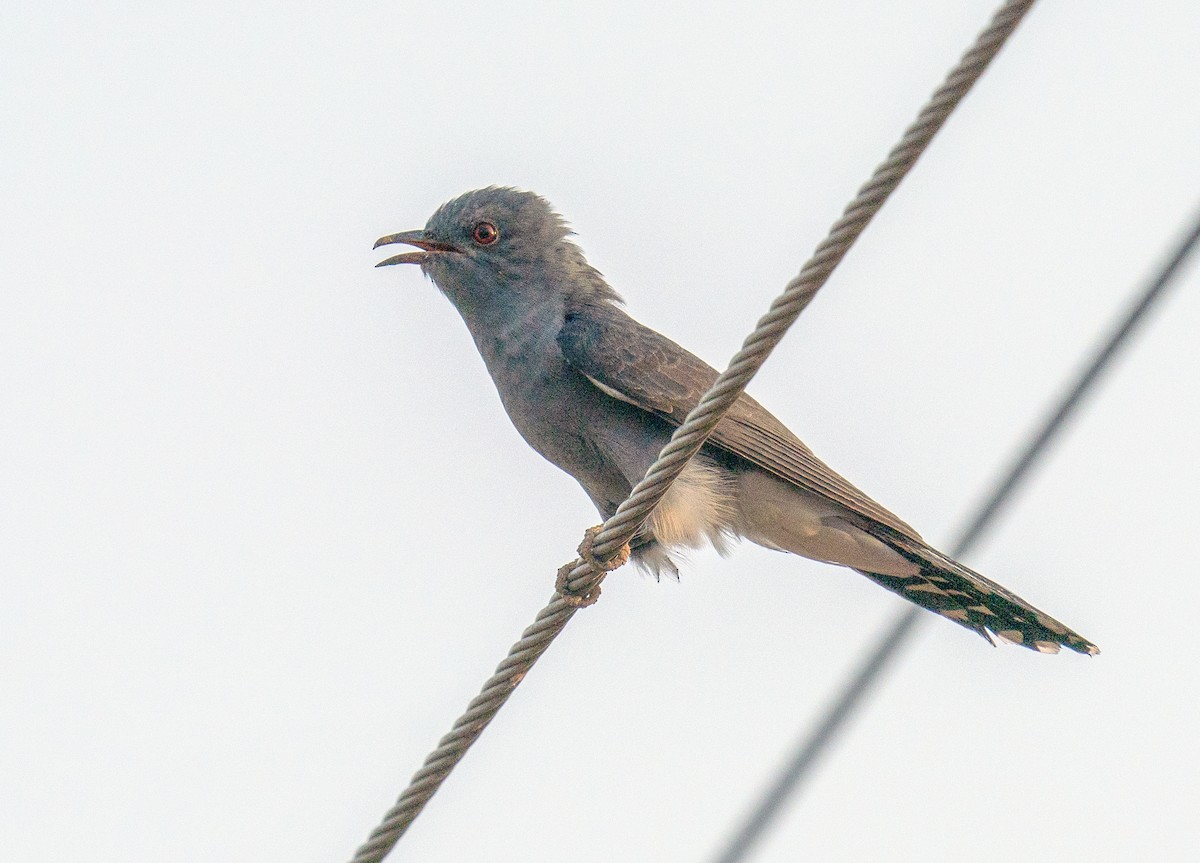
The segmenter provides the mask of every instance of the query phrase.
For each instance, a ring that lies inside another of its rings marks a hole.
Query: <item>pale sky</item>
[[[545,194],[575,226],[580,244],[640,318],[721,368],[991,14],[994,2],[844,3],[374,4],[14,2],[0,30],[0,578],[0,855],[7,861],[338,861],[351,855],[551,593],[555,572],[598,516],[576,483],[528,449],[509,424],[458,314],[414,268],[374,269],[376,236],[421,226],[440,202],[483,184],[513,184]],[[749,389],[847,478],[943,546],[1200,207],[1200,4],[1042,1]],[[1097,659],[996,648],[943,620],[931,620],[755,855],[754,861],[1196,860],[1200,695],[1194,656],[1200,469],[1200,264],[1194,260],[969,563],[1100,644]],[[417,821],[391,860],[707,861],[903,601],[848,571],[742,545],[730,558],[695,554],[676,584],[621,569],[557,641]]]

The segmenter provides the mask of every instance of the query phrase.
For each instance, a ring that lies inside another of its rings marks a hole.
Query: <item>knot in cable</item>
[[[624,565],[629,561],[631,554],[630,544],[627,542],[608,558],[602,560],[595,555],[593,548],[596,537],[605,525],[599,525],[587,529],[577,551],[580,557],[564,565],[557,572],[555,588],[565,603],[574,608],[586,607],[596,603],[601,593],[601,582],[607,573]],[[582,591],[571,587],[571,576],[582,566],[591,570],[594,580]]]

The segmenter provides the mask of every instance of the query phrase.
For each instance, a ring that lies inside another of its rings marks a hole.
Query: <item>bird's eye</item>
[[[499,237],[499,230],[492,223],[484,221],[475,225],[472,234],[474,240],[477,244],[485,246],[493,244]]]

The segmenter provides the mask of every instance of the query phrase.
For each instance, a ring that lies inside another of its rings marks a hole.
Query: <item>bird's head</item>
[[[580,248],[570,241],[571,232],[565,221],[542,196],[509,187],[491,187],[466,193],[440,207],[421,230],[407,231],[380,237],[374,247],[401,243],[418,249],[389,257],[376,265],[417,264],[468,318],[489,310],[550,305],[561,308],[572,303],[594,301],[620,301],[618,296],[586,261]]]

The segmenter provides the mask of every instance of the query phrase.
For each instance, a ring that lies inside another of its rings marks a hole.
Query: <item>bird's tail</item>
[[[1062,646],[1092,656],[1100,652],[1096,646],[1064,625],[998,584],[927,546],[919,545],[905,537],[879,536],[882,540],[920,567],[919,575],[904,577],[864,572],[867,577],[912,602],[976,632],[991,642],[991,633],[1003,640],[1045,653],[1057,653]]]

